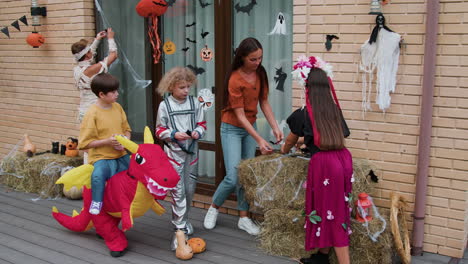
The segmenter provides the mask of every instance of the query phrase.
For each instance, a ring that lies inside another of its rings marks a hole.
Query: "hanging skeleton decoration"
[[[214,96],[210,89],[204,88],[206,89],[201,89],[198,93],[198,100],[201,105],[202,105],[203,110],[206,110],[212,107],[213,106]]]
[[[284,13],[278,12],[276,23],[273,29],[268,35],[286,35],[286,27],[285,18],[283,14]]]
[[[371,110],[370,101],[374,71],[377,71],[376,76],[376,102],[381,110],[384,111],[390,107],[391,99],[389,94],[395,91],[396,81],[396,76],[398,68],[401,36],[388,28],[385,24],[385,17],[380,13],[376,18],[376,24],[369,39],[361,47],[361,59],[359,67],[362,72],[362,106],[364,111]]]

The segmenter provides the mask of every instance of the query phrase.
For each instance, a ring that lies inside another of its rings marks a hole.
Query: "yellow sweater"
[[[101,108],[95,104],[91,105],[85,115],[81,124],[78,149],[84,149],[90,142],[109,138],[114,135],[124,135],[126,131],[130,132],[131,129],[128,123],[126,115],[119,103],[113,103],[110,109],[105,109]],[[116,159],[125,155],[127,151],[119,151],[110,146],[102,146],[95,148],[90,148],[88,154],[88,160],[90,164],[94,164],[96,161],[104,159]]]

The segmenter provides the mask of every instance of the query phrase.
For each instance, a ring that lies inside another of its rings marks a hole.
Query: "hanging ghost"
[[[385,24],[385,17],[380,13],[376,18],[376,24],[369,39],[361,47],[361,59],[359,67],[362,72],[362,107],[364,111],[371,110],[370,99],[370,95],[372,91],[372,85],[374,72],[376,71],[376,102],[381,110],[384,111],[390,107],[391,98],[389,94],[395,92],[396,80],[396,76],[398,68],[401,36],[388,28]]]
[[[204,88],[206,89],[201,89],[198,93],[198,100],[204,110],[206,110],[212,107],[213,106],[214,96],[210,89]]]
[[[282,12],[279,12],[277,16],[277,19],[275,25],[273,29],[268,35],[286,35],[286,27],[285,18]]]

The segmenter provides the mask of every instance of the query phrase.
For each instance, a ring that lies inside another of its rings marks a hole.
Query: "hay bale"
[[[393,240],[389,223],[389,216],[386,214],[381,214],[387,223],[386,229],[377,238],[377,242],[373,242],[368,235],[368,232],[365,226],[361,223],[353,219],[351,221],[351,228],[353,232],[350,236],[350,245],[349,249],[350,253],[350,263],[357,264],[373,264],[377,263],[382,264],[391,264],[393,255],[394,255]],[[373,234],[381,230],[383,224],[378,218],[373,218],[369,223],[369,233]],[[339,264],[334,252],[330,254],[330,264]]]
[[[259,247],[268,253],[274,255],[288,256],[294,258],[308,257],[311,253],[304,250],[305,232],[304,226],[305,219],[302,215],[302,210],[271,209],[265,213],[261,231],[258,237],[259,243]]]
[[[302,186],[307,177],[307,172],[309,160],[302,156],[287,156],[279,154],[266,155],[268,156],[263,155],[247,160],[242,161],[239,165],[238,170],[239,179],[245,190],[245,197],[252,205],[265,211],[278,208],[298,210],[304,208],[304,204],[305,190]],[[374,188],[375,183],[371,181],[368,175],[371,170],[376,171],[376,167],[366,159],[361,159],[353,158],[354,177],[353,190],[352,194],[354,198],[361,192],[371,193]]]
[[[5,157],[2,161],[0,171],[4,184],[13,188],[16,190],[33,193],[38,193],[43,198],[61,196],[62,195],[62,185],[55,185],[55,181],[61,176],[62,169],[69,167],[76,167],[82,165],[83,161],[81,157],[68,157],[63,155],[51,154],[46,154],[35,156],[29,158],[23,153],[19,152],[15,154]]]

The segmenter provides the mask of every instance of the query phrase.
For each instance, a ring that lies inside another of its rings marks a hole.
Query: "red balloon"
[[[32,32],[31,35],[30,33],[26,39],[26,42],[34,48],[37,48],[40,47],[43,43],[44,45],[45,39],[42,35],[37,32]]]
[[[156,16],[160,16],[164,14],[167,10],[168,6],[165,0],[141,0],[137,5],[136,7],[136,11],[140,16],[145,17]]]

